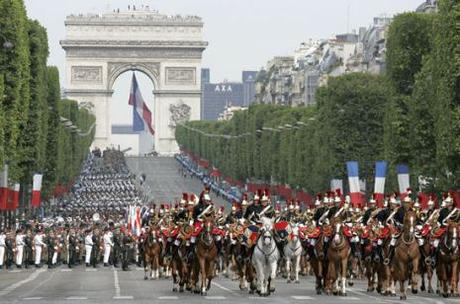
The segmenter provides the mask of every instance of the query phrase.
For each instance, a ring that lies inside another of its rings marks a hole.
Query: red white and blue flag
[[[388,163],[385,161],[377,161],[375,167],[375,180],[374,187],[375,199],[378,207],[383,207],[383,203],[385,190],[385,183],[387,171]]]
[[[397,169],[397,173],[399,189],[401,199],[403,199],[407,194],[407,189],[410,188],[409,172],[409,168],[408,165],[403,164],[399,164],[396,168]]]
[[[351,202],[354,208],[363,206],[362,195],[360,188],[359,171],[358,162],[356,161],[350,161],[346,163],[347,165],[348,178],[349,182],[349,186]]]
[[[34,174],[33,177],[33,183],[32,194],[31,203],[32,207],[40,207],[41,197],[41,191],[43,174]]]
[[[148,130],[153,136],[154,132],[152,125],[152,115],[147,105],[144,101],[140,91],[136,77],[133,72],[132,82],[129,100],[129,105],[133,105],[133,131],[143,131]]]

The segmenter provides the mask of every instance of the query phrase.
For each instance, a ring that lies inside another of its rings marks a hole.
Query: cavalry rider
[[[195,221],[198,220],[202,220],[203,217],[210,215],[214,213],[214,207],[211,201],[208,188],[204,188],[206,189],[201,193],[199,202],[198,203],[194,208],[194,212],[193,217]]]
[[[314,224],[318,227],[321,226],[320,220],[325,212],[326,212],[326,208],[323,204],[322,199],[322,195],[323,194],[319,193],[316,195],[315,206],[315,211],[313,216],[313,220]],[[324,197],[325,201],[326,201],[327,197]]]
[[[242,212],[240,204],[238,202],[234,201],[232,205],[232,207],[230,213],[226,216],[225,220],[225,224],[233,224],[237,222],[238,220],[242,218]]]
[[[265,190],[265,192],[260,200],[260,207],[261,211],[256,215],[259,221],[262,217],[266,217],[272,219],[273,219],[275,215],[274,209],[270,201],[270,195],[268,190]]]
[[[373,216],[377,210],[376,205],[375,193],[372,198],[368,201],[368,208],[364,213],[361,223],[365,226],[367,226],[372,218],[372,214]]]
[[[244,193],[240,204],[241,204],[241,208],[240,212],[241,214],[240,219],[244,218],[244,216],[247,210],[249,204],[248,195],[247,193]]]
[[[454,205],[454,201],[452,197],[451,193],[446,193],[443,195],[443,199],[439,213],[439,216],[437,220],[437,225],[440,229],[440,232],[435,234],[435,238],[433,242],[433,250],[431,255],[432,265],[436,265],[436,257],[439,250],[439,243],[440,239],[445,232],[447,228],[449,220],[458,221],[460,217],[458,210]]]
[[[256,216],[256,214],[260,213],[262,210],[260,205],[259,204],[260,199],[262,195],[262,191],[259,189],[255,195],[253,199],[253,202],[247,208],[245,213],[244,214],[244,218],[250,222],[255,222]]]
[[[389,217],[387,221],[393,220],[394,225],[400,232],[402,229],[406,212],[413,209],[412,206],[413,201],[412,200],[410,196],[412,190],[408,189],[407,190],[407,194],[404,198],[403,201],[403,205],[395,210]],[[392,239],[390,242],[388,262],[391,262],[394,255],[396,242],[400,235],[400,233],[397,233],[392,235]]]

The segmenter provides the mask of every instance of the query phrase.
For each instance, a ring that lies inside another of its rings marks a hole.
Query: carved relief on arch
[[[146,74],[152,81],[156,90],[159,88],[160,78],[160,63],[154,62],[140,63],[118,62],[108,62],[107,69],[107,75],[108,79],[107,84],[109,91],[113,87],[115,80],[123,73],[130,70],[135,70],[140,71]]]

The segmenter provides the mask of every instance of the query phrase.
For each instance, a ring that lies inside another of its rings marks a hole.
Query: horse
[[[458,265],[460,254],[458,246],[458,230],[457,224],[453,222],[448,222],[447,231],[445,232],[442,240],[439,245],[439,250],[437,254],[437,261],[436,272],[440,285],[443,298],[449,296],[449,284],[452,296],[457,297],[459,296],[458,287]]]
[[[257,283],[257,290],[260,296],[268,296],[270,293],[275,291],[274,281],[277,271],[277,266],[280,255],[274,237],[273,228],[273,224],[271,220],[263,217],[262,220],[262,226],[260,230],[260,234],[255,246],[251,261],[256,271]]]
[[[296,283],[300,283],[299,282],[300,261],[302,253],[302,245],[299,236],[299,229],[295,224],[291,229],[292,231],[288,238],[287,242],[283,249],[286,263],[287,283],[291,283],[292,280]],[[291,268],[291,262],[293,267]]]
[[[316,229],[317,233],[314,235],[309,234],[310,242],[309,248],[310,256],[310,264],[312,268],[316,279],[315,286],[316,293],[319,295],[321,294],[324,288],[325,284],[324,280],[326,276],[327,272],[326,261],[324,250],[324,238],[330,236],[330,226],[325,226],[322,230],[318,235],[319,228]]]
[[[430,256],[432,248],[432,240],[431,235],[432,234],[428,233],[424,238],[424,244],[420,247],[423,258],[420,264],[421,284],[420,288],[422,292],[426,290],[429,294],[434,292],[432,285],[432,279],[434,272],[434,264]],[[426,286],[425,279],[426,275],[426,279],[428,287]]]
[[[396,296],[395,287],[393,278],[391,274],[389,255],[390,255],[391,232],[386,235],[381,237],[382,242],[378,247],[379,254],[384,262],[376,265],[377,277],[378,281],[377,286],[377,292],[383,295],[387,295]],[[391,231],[391,227],[388,227],[390,231]]]
[[[332,221],[332,226],[334,230],[327,253],[328,264],[326,280],[326,293],[330,295],[332,288],[332,283],[336,283],[334,294],[337,292],[342,296],[346,296],[346,285],[348,261],[350,253],[350,245],[348,240],[343,231],[343,224],[338,217]],[[341,281],[342,285],[340,292],[339,290],[339,281]]]
[[[159,232],[156,228],[152,228],[149,233],[143,245],[144,263],[144,280],[148,280],[147,271],[150,266],[150,278],[154,279],[158,279],[159,277],[160,259],[162,251],[161,244],[161,239],[159,239]]]
[[[184,286],[186,286],[187,290],[191,290],[190,281],[190,271],[191,267],[189,266],[190,262],[189,260],[186,240],[178,240],[179,244],[174,248],[171,259],[171,272],[173,280],[173,292],[184,292]]]
[[[195,269],[194,278],[195,292],[197,293],[201,291],[201,295],[206,296],[208,291],[210,290],[212,278],[214,277],[215,271],[215,263],[217,255],[217,247],[212,233],[213,231],[213,218],[206,218],[203,224],[203,228],[197,240],[196,250],[196,254]],[[201,286],[199,291],[197,288],[198,277],[200,277]]]
[[[416,213],[409,209],[405,214],[402,233],[395,245],[395,253],[392,262],[392,276],[395,281],[399,281],[400,293],[400,300],[407,300],[405,285],[405,280],[411,280],[412,286],[412,293],[417,293],[417,280],[416,276],[419,270],[420,254],[419,245],[415,236]]]

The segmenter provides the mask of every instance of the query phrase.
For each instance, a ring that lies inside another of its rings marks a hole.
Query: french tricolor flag
[[[407,191],[410,187],[409,172],[409,168],[407,165],[403,164],[399,164],[396,168],[397,169],[397,173],[399,188],[400,195],[402,200],[407,194]]]
[[[387,171],[388,163],[385,161],[377,161],[375,167],[375,180],[374,189],[375,199],[378,207],[383,207],[383,203],[385,190],[385,183]]]
[[[135,74],[133,72],[132,82],[129,100],[129,105],[133,105],[133,131],[140,131],[149,130],[152,135],[155,133],[152,127],[152,115],[142,97]]]
[[[42,181],[43,175],[41,174],[34,174],[33,177],[33,183],[32,194],[31,203],[32,207],[39,207],[40,205],[40,199],[41,193]]]
[[[347,164],[347,168],[349,184],[349,188],[350,192],[351,202],[354,208],[358,207],[362,207],[363,203],[362,199],[362,195],[360,189],[359,171],[358,162],[356,161],[350,161],[345,164]]]

